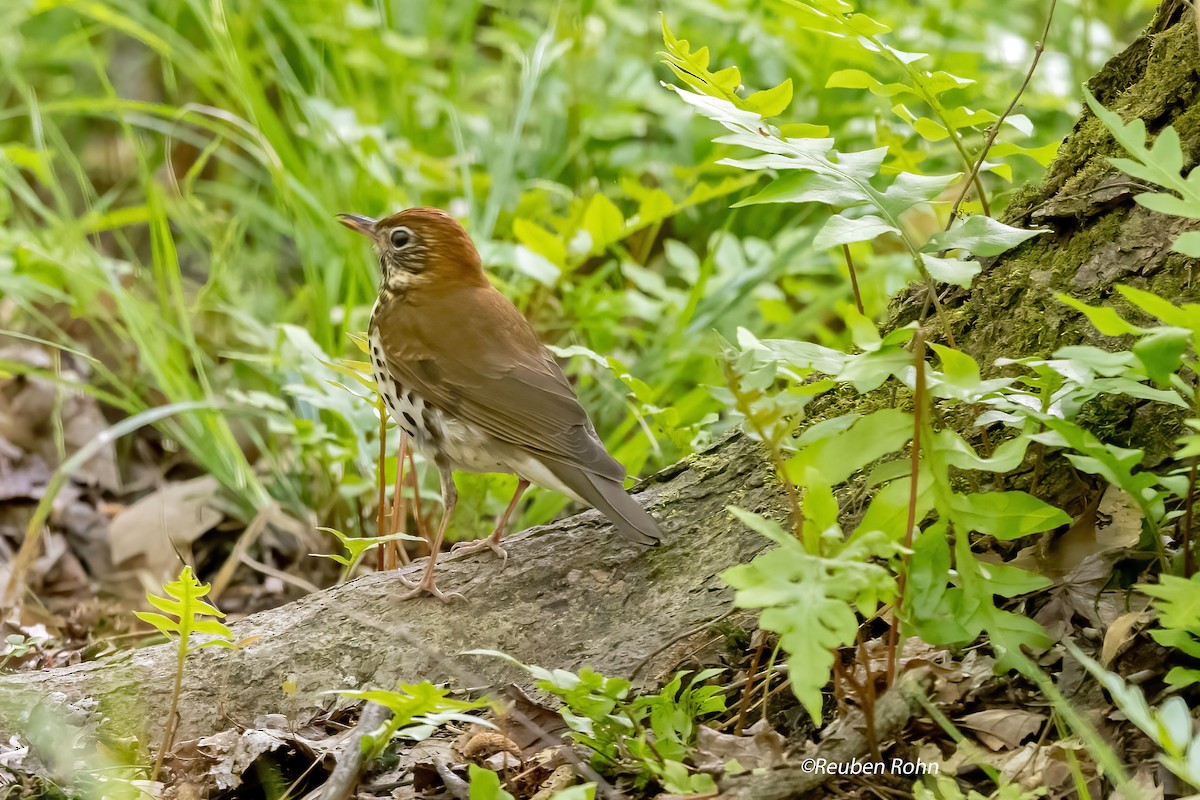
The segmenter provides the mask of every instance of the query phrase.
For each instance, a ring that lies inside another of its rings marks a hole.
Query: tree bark
[[[294,719],[307,709],[332,702],[326,690],[449,678],[471,689],[527,677],[498,659],[461,654],[473,648],[499,649],[527,663],[570,669],[588,663],[604,673],[628,675],[648,659],[647,677],[675,662],[672,639],[728,612],[733,598],[718,576],[728,566],[747,561],[767,546],[765,540],[732,521],[724,508],[732,504],[782,519],[784,504],[778,484],[755,443],[736,435],[654,477],[640,497],[664,522],[665,543],[652,551],[625,542],[593,511],[511,537],[507,570],[487,555],[445,560],[439,580],[447,589],[464,591],[469,601],[446,605],[431,599],[397,602],[402,587],[394,574],[374,574],[233,624],[236,637],[254,639],[235,651],[209,647],[188,659],[178,739],[208,734],[277,711]],[[970,290],[956,290],[945,302],[958,343],[987,370],[997,357],[1046,356],[1066,343],[1110,344],[1079,314],[1055,298],[1060,291],[1093,303],[1112,303],[1114,285],[1125,282],[1179,301],[1200,301],[1200,289],[1191,281],[1196,262],[1170,250],[1174,237],[1198,223],[1153,213],[1132,202],[1138,190],[1106,160],[1122,153],[1097,119],[1086,110],[1041,183],[1018,192],[1006,216],[1009,223],[1049,228],[1049,232],[987,263]],[[0,678],[0,737],[22,729],[34,704],[62,709],[75,718],[97,703],[112,734],[157,734],[162,728],[174,667],[172,647],[159,645],[82,665]],[[1181,0],[1165,0],[1148,31],[1091,79],[1090,86],[1100,100],[1126,117],[1142,117],[1153,134],[1174,123],[1191,166],[1200,152],[1200,58],[1194,17]],[[1094,413],[1105,433],[1146,448],[1150,465],[1168,457],[1178,426],[1141,403],[1106,404]],[[918,316],[925,297],[916,290],[896,303],[888,326],[908,323]],[[838,392],[813,406],[830,414],[878,405]]]

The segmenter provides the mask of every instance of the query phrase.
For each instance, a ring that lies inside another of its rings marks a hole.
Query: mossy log
[[[465,594],[466,600],[447,603],[431,598],[399,601],[405,590],[396,573],[375,573],[233,623],[235,637],[250,640],[238,649],[206,648],[188,657],[180,709],[180,739],[209,734],[267,713],[285,713],[291,718],[332,701],[325,691],[423,680],[452,681],[461,688],[483,688],[526,677],[498,658],[461,655],[464,651],[481,648],[500,650],[533,665],[574,668],[587,664],[607,674],[627,675],[639,666],[646,677],[674,658],[672,640],[728,612],[733,594],[718,578],[720,571],[754,557],[768,542],[735,522],[724,509],[730,503],[775,516],[781,491],[752,442],[736,434],[717,446],[657,475],[638,496],[662,520],[666,535],[661,547],[648,548],[620,538],[598,512],[591,511],[508,538],[507,566],[490,553],[439,559],[439,586]],[[0,680],[0,737],[20,729],[34,704],[67,702],[78,710],[98,701],[110,734],[156,734],[168,710],[175,669],[174,646],[163,644],[69,667],[7,676]],[[412,579],[426,562],[423,558],[403,570]]]

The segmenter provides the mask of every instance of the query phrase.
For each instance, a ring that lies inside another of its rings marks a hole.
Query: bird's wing
[[[410,302],[393,299],[390,303],[405,302],[401,308],[382,307],[376,318],[384,357],[395,381],[442,410],[481,429],[497,439],[516,446],[540,459],[565,463],[622,482],[626,470],[608,454],[564,374],[518,310],[494,288],[487,286],[457,288]]]

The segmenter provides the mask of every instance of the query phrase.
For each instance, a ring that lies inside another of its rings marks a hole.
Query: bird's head
[[[455,284],[472,284],[484,281],[479,254],[465,230],[453,217],[439,209],[417,206],[378,220],[358,214],[342,213],[337,216],[343,225],[369,238],[380,261],[382,287],[395,292],[422,286],[449,286]]]

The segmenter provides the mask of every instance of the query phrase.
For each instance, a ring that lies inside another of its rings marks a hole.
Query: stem
[[[379,436],[378,477],[377,475],[378,495],[376,536],[383,536],[387,533],[385,525],[386,502],[385,498],[386,468],[387,417],[384,405],[384,400],[381,392],[377,404],[380,419]],[[385,558],[384,547],[376,548],[376,565],[377,571],[383,571],[385,567]]]
[[[898,592],[888,642],[888,686],[894,682],[896,675],[897,649],[910,555],[916,519],[918,493],[921,441],[921,433],[923,426],[923,412],[926,401],[925,394],[925,342],[923,330],[918,329],[913,348],[915,374],[913,428],[911,455],[909,498],[901,571],[898,576]]]
[[[187,640],[181,636],[180,641],[170,707],[163,736],[150,777],[150,781],[157,781],[167,751],[172,747],[176,726],[179,699],[181,694],[185,660],[187,655]]]
[[[741,698],[734,728],[734,735],[738,736],[742,735],[745,719],[753,694],[753,681],[756,676],[761,657],[766,644],[766,633],[760,632],[760,641],[754,652],[747,674],[746,685]]]
[[[864,731],[869,751],[875,759],[879,759],[880,755],[876,730],[875,709],[876,694],[875,680],[871,670],[869,655],[866,651],[862,628],[861,624],[856,632],[856,643],[860,659],[864,669],[864,684],[859,698],[862,705],[864,723]]]
[[[988,132],[982,150],[971,168],[969,177],[951,210],[946,228],[948,231],[957,216],[960,207],[969,192],[972,182],[977,182],[979,172],[998,135],[1001,125],[1012,112],[1029,84],[1042,56],[1054,14],[1057,0],[1051,0],[1045,23],[1039,40],[1035,42],[1033,59],[1021,85],[1008,106]],[[990,216],[985,199],[981,193],[981,199],[984,205],[984,212]]]
[[[1194,519],[1195,492],[1198,475],[1198,463],[1200,459],[1194,455],[1191,459],[1190,466],[1184,516],[1182,521],[1181,544],[1184,559],[1183,564],[1183,577],[1190,579],[1195,571],[1192,543],[1192,534]]]
[[[864,306],[862,301],[854,263],[852,259],[851,253],[848,245],[844,244],[842,246],[844,256],[849,273],[853,295],[858,312],[865,316]]]

